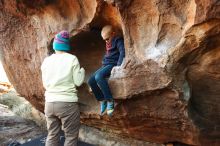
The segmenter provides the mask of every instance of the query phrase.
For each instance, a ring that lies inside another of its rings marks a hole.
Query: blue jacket
[[[124,57],[125,57],[125,54],[124,41],[122,37],[115,37],[112,39],[111,48],[109,50],[108,55],[107,53],[105,54],[103,59],[102,62],[103,65],[109,65],[120,66],[122,62]]]

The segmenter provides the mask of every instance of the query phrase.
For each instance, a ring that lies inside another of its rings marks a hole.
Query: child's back
[[[56,35],[53,44],[53,48],[56,53],[48,57],[44,60],[41,67],[43,84],[46,90],[45,95],[45,117],[46,117],[48,133],[46,142],[46,146],[53,146],[58,145],[59,141],[59,136],[61,127],[65,134],[65,145],[77,146],[77,142],[80,124],[80,116],[76,86],[80,86],[83,82],[85,75],[85,70],[82,68],[80,68],[80,65],[76,56],[66,53],[71,50],[70,44],[69,33],[66,31],[62,31]]]
[[[56,53],[46,58],[43,63],[41,68],[42,70],[42,77],[44,86],[46,90],[45,94],[46,100],[46,102],[62,101],[65,102],[77,102],[78,100],[77,94],[76,87],[81,85],[84,79],[84,76],[85,72],[80,72],[80,66],[78,60],[75,56],[68,53]]]

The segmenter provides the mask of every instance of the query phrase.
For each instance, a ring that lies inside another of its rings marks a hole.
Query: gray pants
[[[77,146],[78,135],[80,126],[80,115],[78,103],[68,102],[46,102],[45,105],[45,113],[47,124],[48,134],[46,142],[46,146],[58,146],[59,144],[60,133],[61,127],[64,132],[65,136],[65,141],[64,146]]]

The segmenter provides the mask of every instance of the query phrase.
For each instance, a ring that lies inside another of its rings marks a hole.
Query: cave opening
[[[98,112],[99,108],[98,104],[99,104],[96,100],[94,95],[93,95],[89,89],[88,82],[89,77],[97,70],[102,66],[102,60],[105,53],[105,42],[102,38],[101,35],[101,31],[102,27],[93,27],[88,31],[83,31],[75,35],[70,38],[71,51],[67,52],[74,55],[78,58],[81,68],[82,66],[85,70],[85,79],[83,85],[78,88],[79,104],[80,102],[81,111],[85,112],[90,111]],[[56,52],[53,49],[53,42],[54,38],[53,38],[48,45],[47,51],[49,56],[50,55]],[[116,35],[122,36],[122,34],[120,30],[116,30]]]
[[[76,56],[77,56],[78,59],[80,63],[80,66],[84,68],[86,71],[85,81],[87,81],[90,75],[100,67],[101,67],[102,58],[105,52],[105,43],[102,38],[101,35],[101,30],[97,29],[94,29],[94,30],[82,32],[76,35],[71,38],[71,47],[72,49],[70,53]]]
[[[81,68],[82,66],[85,70],[85,74],[86,72],[85,79],[83,85],[78,88],[79,103],[81,107],[81,111],[86,112],[84,113],[93,111],[97,113],[99,109],[98,107],[99,103],[89,89],[88,82],[89,77],[98,69],[102,66],[102,60],[104,56],[105,52],[105,42],[102,38],[101,36],[101,32],[102,28],[106,25],[112,25],[117,36],[123,36],[122,23],[120,14],[117,8],[102,1],[99,5],[100,8],[97,11],[92,21],[81,29],[82,30],[76,30],[76,32],[74,32],[75,28],[71,28],[74,30],[70,31],[74,33],[79,32],[78,33],[70,38],[71,47],[71,51],[69,53],[74,55],[78,58]],[[53,48],[52,50],[53,38],[50,43],[48,45],[48,55],[50,55],[54,53],[54,52]],[[114,94],[114,88],[113,90],[110,85],[110,87],[113,94]],[[125,51],[126,53],[126,49],[125,47]]]

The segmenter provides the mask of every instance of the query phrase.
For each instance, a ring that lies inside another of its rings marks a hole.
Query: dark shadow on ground
[[[46,136],[47,135],[42,135],[44,136],[41,136],[33,140],[19,146],[45,146]],[[78,141],[78,146],[95,146],[81,141]],[[64,142],[65,138],[63,134],[61,134],[60,139],[60,145],[63,146],[64,144]]]

